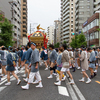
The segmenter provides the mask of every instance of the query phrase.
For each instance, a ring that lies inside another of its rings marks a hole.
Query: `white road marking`
[[[80,99],[81,100],[86,100],[84,96],[82,94],[78,87],[77,87],[75,83],[74,85],[72,85]],[[69,79],[70,81],[72,80],[70,79]]]
[[[7,79],[6,79],[0,83],[0,85],[1,85],[7,81]],[[10,77],[10,80],[13,76],[13,75]]]
[[[85,98],[79,89],[76,85],[75,83],[74,85],[72,85],[75,91],[80,99],[81,100],[87,100]],[[70,81],[72,80],[70,79],[69,79]],[[66,75],[68,76],[67,73]]]
[[[73,89],[69,83],[67,77],[65,81],[67,86],[67,87],[71,96],[72,100],[78,100],[78,99]]]
[[[59,95],[60,94],[65,96],[69,96],[69,94],[66,87],[60,86],[58,86]]]
[[[0,87],[0,92],[6,88],[8,86],[2,86],[4,87]]]
[[[1,77],[1,81],[5,81],[3,80],[7,79],[7,77],[3,77],[2,79]]]
[[[12,81],[16,80],[16,78],[14,77],[11,79],[9,80]]]

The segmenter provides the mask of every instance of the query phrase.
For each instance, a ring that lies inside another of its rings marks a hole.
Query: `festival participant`
[[[2,66],[1,61],[1,53],[0,56],[0,70]],[[1,81],[1,72],[0,74],[0,83]]]
[[[12,59],[15,66],[15,72],[17,75],[19,71],[18,70],[17,64],[18,58],[18,56],[16,52],[15,53],[15,49],[13,49],[11,53],[12,55]]]
[[[78,62],[79,56],[80,53],[78,48],[76,48],[76,51],[74,53],[75,65],[76,68],[79,69],[80,69]]]
[[[7,69],[6,67],[7,73],[7,78],[8,82],[4,85],[11,85],[10,78],[10,73],[12,73],[12,74],[17,80],[17,84],[18,86],[21,82],[21,81],[15,73],[14,74],[15,66],[16,66],[13,62],[13,57],[11,53],[12,49],[10,46],[9,50],[9,54],[7,56]]]
[[[50,65],[50,76],[46,78],[50,79],[48,78],[53,78],[53,70],[55,73],[55,63],[57,59],[57,54],[55,50],[54,51],[54,47],[51,43],[51,45],[49,45],[49,48],[51,52],[49,57],[50,59],[51,64]]]
[[[91,80],[88,75],[87,76],[86,70],[88,70],[88,60],[87,55],[86,48],[81,48],[82,50],[80,57],[81,63],[82,72],[83,76],[82,79],[78,80],[81,82],[84,82],[85,80],[85,76],[87,79],[86,84],[87,82],[87,84],[91,82]]]
[[[91,74],[90,78],[91,80],[94,76],[94,72],[93,70],[95,67],[95,60],[96,62],[95,52],[91,49],[93,48],[88,48],[88,50],[91,54],[90,53],[89,64],[89,69]]]
[[[60,47],[58,51],[59,53],[58,52],[57,63],[57,67],[56,71],[57,73],[57,77],[56,81],[59,81],[60,77],[60,73],[62,66],[62,60],[61,62],[62,56],[62,49]],[[66,78],[66,75],[65,77],[63,73],[63,78]]]
[[[64,43],[62,46],[63,53],[62,54],[62,63],[63,65],[62,66],[60,78],[59,82],[53,84],[57,85],[61,85],[61,83],[62,77],[64,72],[68,72],[66,73],[70,76],[71,80],[70,84],[74,84],[74,81],[72,76],[70,72],[70,68],[69,70],[70,66],[70,58],[69,53],[66,49],[66,45]]]
[[[27,82],[29,78],[29,71],[28,67],[29,63],[27,60],[25,63],[25,74],[28,73],[28,74],[27,78],[23,78],[24,81]],[[28,47],[25,47],[25,52],[23,54],[21,61],[23,62],[25,59],[27,53]]]
[[[7,54],[5,46],[4,48],[3,46],[1,51],[0,49],[1,58],[2,68],[2,76],[6,75],[4,76],[6,77],[7,76],[6,73],[7,59]]]
[[[42,46],[42,50],[40,58],[41,56],[41,60],[43,60],[46,67],[45,70],[48,70],[48,66],[47,63],[48,57],[47,50],[43,47]]]
[[[73,69],[73,72],[75,72],[75,68],[73,56],[72,48],[69,48],[69,53],[71,65]]]
[[[96,76],[98,67],[99,65],[98,60],[99,62],[98,58],[99,60],[98,56],[100,49],[98,47],[96,52],[95,50],[96,60],[96,67],[94,72],[94,76]]]
[[[21,52],[19,47],[18,49],[17,47],[16,52],[18,56],[18,60],[17,65],[18,68],[21,68],[19,67],[21,62],[20,63],[19,57],[20,59],[20,52]]]
[[[20,87],[23,89],[29,89],[29,84],[30,84],[33,79],[34,81],[34,77],[36,77],[36,78],[39,83],[39,85],[35,87],[39,87],[42,88],[43,86],[41,80],[42,80],[39,72],[39,52],[36,48],[36,44],[35,43],[31,43],[32,54],[31,55],[31,66],[30,64],[31,68],[31,71],[29,75],[29,79],[27,85],[23,86]]]
[[[21,47],[21,48],[21,49],[19,57],[19,66],[21,69],[21,61],[24,51],[25,53],[24,46]],[[26,77],[24,73],[23,77]]]

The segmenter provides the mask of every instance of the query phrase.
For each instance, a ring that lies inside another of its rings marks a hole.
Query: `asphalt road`
[[[4,85],[6,81],[6,79],[2,79],[4,80],[0,83],[0,100],[100,100],[100,83],[94,82],[96,81],[100,81],[100,67],[98,70],[98,75],[94,78],[90,84],[86,84],[84,81],[84,83],[77,81],[82,77],[81,70],[76,70],[76,72],[72,72],[72,69],[71,72],[74,78],[75,84],[76,85],[69,85],[69,78],[67,78],[65,82],[62,82],[62,85],[59,87],[54,85],[55,79],[56,81],[55,75],[53,79],[47,79],[47,78],[49,75],[49,71],[44,71],[44,67],[40,67],[40,72],[42,79],[43,84],[43,88],[37,88],[35,87],[36,85],[31,84],[29,90],[23,90],[22,91],[21,86],[27,84],[23,81],[22,76],[24,72],[25,71],[21,71],[18,75],[19,77],[22,81],[20,85],[18,86],[16,85],[17,81],[11,76],[11,86],[6,86]],[[88,75],[90,74],[89,70],[88,72],[87,70]],[[68,95],[65,95],[66,94]]]

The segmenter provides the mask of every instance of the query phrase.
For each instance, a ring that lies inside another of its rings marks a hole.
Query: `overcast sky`
[[[41,27],[45,28],[47,31],[47,27],[51,25],[54,25],[54,20],[56,20],[60,19],[60,0],[27,0],[28,2],[28,33],[29,31],[30,23],[32,23],[32,28],[35,28],[35,32],[36,30],[36,26],[39,24],[41,24]],[[32,31],[33,33],[33,30]]]

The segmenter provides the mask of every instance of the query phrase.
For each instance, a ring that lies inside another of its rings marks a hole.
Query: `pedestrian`
[[[29,71],[28,67],[29,63],[30,62],[26,61],[24,67],[25,65],[25,77],[27,73],[28,74],[27,77],[28,78],[24,78],[22,79],[26,82],[28,82],[29,76]],[[26,45],[25,49],[25,53],[24,51],[21,61],[23,62],[25,59],[27,53],[28,47]]]
[[[96,62],[96,67],[94,72],[96,76],[97,73],[98,67],[99,66],[98,59],[98,55],[100,50],[99,49],[98,47],[96,52],[95,50]]]
[[[41,56],[41,61],[42,59],[46,67],[45,70],[48,70],[47,59],[48,61],[48,55],[47,50],[43,47],[42,46],[42,50],[40,58]]]
[[[27,85],[23,86],[20,87],[23,89],[29,89],[29,85],[31,82],[32,79],[33,81],[35,76],[37,80],[38,80],[39,84],[39,85],[35,87],[39,87],[42,88],[43,86],[41,80],[42,80],[39,72],[39,52],[36,48],[36,44],[35,43],[31,43],[32,54],[31,57],[31,66],[30,64],[31,68],[31,71],[29,75],[29,79]]]
[[[66,73],[70,76],[71,80],[70,84],[74,84],[74,81],[71,73],[70,72],[70,59],[69,52],[65,49],[67,49],[66,44],[63,44],[61,48],[62,48],[63,51],[62,56],[62,65],[63,63],[62,67],[60,75],[61,73],[59,82],[53,84],[57,85],[61,85],[62,77],[64,72],[68,72]]]
[[[21,82],[21,81],[15,73],[14,74],[15,66],[16,66],[14,62],[12,61],[14,61],[13,58],[12,53],[11,55],[12,48],[10,46],[9,50],[9,54],[7,56],[7,69],[6,67],[7,73],[7,80],[8,82],[4,85],[11,85],[10,78],[10,73],[12,73],[12,74],[17,80],[17,84],[18,86]]]
[[[53,78],[53,72],[55,72],[55,65],[57,58],[57,54],[55,50],[54,51],[54,47],[51,43],[49,46],[49,48],[51,52],[50,51],[50,56],[49,56],[51,64],[50,65],[50,76],[46,78],[50,79],[48,78]]]
[[[84,82],[85,80],[85,76],[87,79],[86,84],[87,82],[87,84],[91,82],[91,80],[88,75],[87,76],[86,70],[88,70],[88,60],[87,55],[86,48],[81,48],[82,51],[80,56],[81,66],[83,76],[82,79],[78,80],[81,82]]]
[[[75,72],[75,70],[74,59],[73,55],[72,48],[69,48],[69,53],[71,65],[73,69],[73,72]]]
[[[76,68],[79,69],[80,69],[80,67],[78,63],[79,61],[79,57],[80,53],[78,48],[77,47],[74,53],[75,65]]]
[[[89,69],[91,74],[90,78],[91,80],[94,76],[94,72],[93,69],[95,69],[95,64],[96,60],[95,53],[92,49],[93,48],[88,48],[89,53],[90,52],[89,65]]]
[[[5,76],[6,78],[7,74],[6,72],[7,60],[7,54],[5,46],[4,48],[3,46],[1,51],[0,49],[1,58],[2,68],[2,76],[6,75]]]

